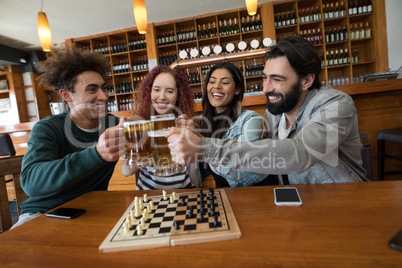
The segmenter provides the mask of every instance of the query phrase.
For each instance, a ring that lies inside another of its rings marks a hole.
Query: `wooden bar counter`
[[[372,182],[297,186],[304,205],[298,207],[279,207],[274,204],[273,186],[259,187],[229,188],[225,189],[242,234],[240,239],[204,243],[181,246],[108,253],[100,253],[98,248],[135,197],[147,192],[148,196],[160,195],[162,191],[116,191],[90,192],[66,204],[67,207],[85,208],[88,212],[72,220],[50,218],[43,215],[23,225],[0,235],[0,267],[204,267],[268,267],[272,266],[303,267],[400,267],[402,260],[402,252],[388,246],[388,242],[402,227],[402,181]]]

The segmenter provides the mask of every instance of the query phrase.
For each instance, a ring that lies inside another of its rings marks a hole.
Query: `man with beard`
[[[90,191],[106,190],[118,159],[124,153],[123,120],[107,113],[109,96],[104,78],[110,67],[109,61],[99,54],[72,47],[63,46],[53,49],[45,61],[38,63],[42,72],[41,82],[58,91],[63,100],[67,102],[69,108],[66,112],[48,117],[37,122],[32,129],[28,143],[29,148],[23,159],[20,179],[22,187],[29,198],[20,204],[22,210],[18,221],[13,228],[77,197]]]
[[[205,138],[189,130],[173,128],[168,135],[169,145],[174,161],[183,164],[199,159],[205,162],[220,160],[220,165],[245,171],[269,174],[279,174],[280,184],[306,184],[352,182],[366,181],[365,172],[362,164],[360,139],[356,112],[352,98],[346,94],[328,87],[322,88],[319,79],[321,68],[321,62],[320,57],[312,43],[298,36],[291,36],[283,39],[267,53],[267,60],[263,73],[264,86],[263,90],[267,97],[267,110],[264,117],[266,132],[262,140],[244,143],[229,139],[217,139]]]

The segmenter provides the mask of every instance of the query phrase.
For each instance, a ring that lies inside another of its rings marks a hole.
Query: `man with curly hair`
[[[23,159],[21,175],[21,185],[29,198],[20,204],[22,209],[19,220],[13,228],[73,199],[90,191],[106,190],[118,159],[124,152],[124,139],[122,127],[124,119],[120,120],[107,112],[108,101],[109,97],[105,81],[103,77],[110,68],[110,63],[102,55],[64,45],[53,49],[47,59],[38,64],[42,72],[41,82],[58,91],[63,100],[67,102],[69,109],[63,113],[50,116],[36,123],[32,129],[28,143],[29,148]]]

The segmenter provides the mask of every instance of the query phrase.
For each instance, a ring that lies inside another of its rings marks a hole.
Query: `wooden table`
[[[402,267],[402,252],[388,247],[388,242],[402,227],[402,181],[373,182],[319,185],[296,185],[303,201],[302,207],[278,207],[274,205],[273,187],[228,188],[226,191],[242,233],[241,239],[182,246],[111,253],[99,253],[98,248],[132,201],[135,193],[139,197],[144,191],[123,191],[91,192],[70,202],[66,206],[87,209],[87,213],[73,220],[49,218],[43,215],[21,226],[0,235],[0,267],[108,267],[154,267],[264,267],[268,266],[347,267]],[[161,195],[160,191],[149,191],[147,195]]]

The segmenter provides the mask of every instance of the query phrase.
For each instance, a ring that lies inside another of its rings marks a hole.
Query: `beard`
[[[291,88],[291,90],[283,95],[284,94],[274,92],[266,93],[267,101],[266,105],[269,112],[274,115],[278,115],[291,111],[297,104],[302,92],[301,87],[301,81],[299,78],[298,80]],[[279,96],[281,97],[281,101],[277,103],[271,103],[269,99],[270,96]]]

